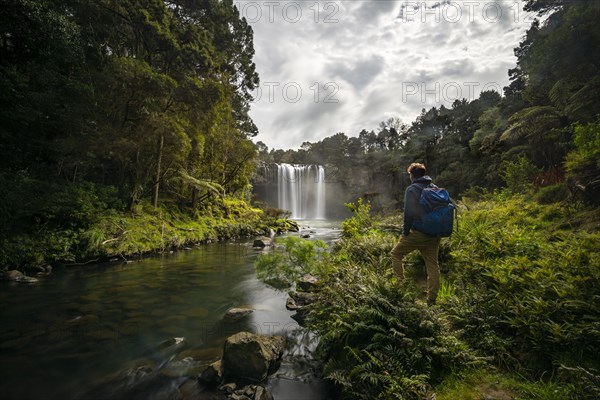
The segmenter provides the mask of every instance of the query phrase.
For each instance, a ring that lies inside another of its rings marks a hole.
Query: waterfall
[[[325,171],[323,166],[317,165],[303,165],[277,164],[277,188],[278,208],[284,209],[290,211],[292,219],[326,219],[326,208]]]

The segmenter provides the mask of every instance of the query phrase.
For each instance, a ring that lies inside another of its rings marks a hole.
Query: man
[[[399,243],[391,250],[393,270],[400,282],[404,279],[403,260],[404,256],[415,250],[419,250],[424,259],[427,275],[427,300],[429,305],[435,304],[439,287],[439,282],[440,274],[438,260],[440,238],[427,235],[414,229],[412,223],[423,215],[424,211],[420,203],[422,189],[431,185],[432,179],[426,175],[426,169],[424,165],[420,163],[412,163],[407,170],[410,176],[411,184],[405,191],[404,208],[403,235]]]

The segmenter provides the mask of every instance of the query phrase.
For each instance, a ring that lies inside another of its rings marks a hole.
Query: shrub
[[[514,161],[512,160],[505,160],[502,164],[500,174],[506,185],[506,190],[510,193],[514,194],[523,193],[531,189],[533,176],[540,171],[531,162],[526,156],[521,156]]]
[[[345,204],[348,209],[354,213],[352,217],[343,221],[341,226],[342,228],[342,237],[347,238],[355,238],[367,232],[373,225],[373,221],[370,215],[371,206],[370,202],[363,203],[362,198],[359,198],[356,204],[352,203]]]
[[[322,275],[326,273],[324,267],[326,264],[322,262],[326,255],[325,251],[327,248],[326,244],[320,240],[312,241],[292,236],[275,239],[275,243],[283,245],[283,252],[277,248],[271,253],[262,254],[256,259],[255,264],[257,271],[257,277],[267,283],[277,288],[285,288],[290,286],[300,277],[305,274]]]
[[[535,200],[542,204],[551,204],[566,201],[569,197],[569,191],[567,185],[564,183],[560,183],[544,187],[539,189],[535,196]]]

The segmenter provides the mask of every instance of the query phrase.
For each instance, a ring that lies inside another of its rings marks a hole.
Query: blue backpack
[[[421,195],[420,202],[424,210],[424,212],[420,219],[416,219],[413,224],[414,229],[425,234],[438,237],[448,237],[452,234],[453,227],[455,208],[446,189],[433,186],[423,188]]]

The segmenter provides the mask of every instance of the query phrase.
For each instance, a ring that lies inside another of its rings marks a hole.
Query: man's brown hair
[[[416,178],[424,176],[426,172],[426,168],[424,164],[420,163],[413,163],[408,167],[407,171],[409,174],[413,174]]]

